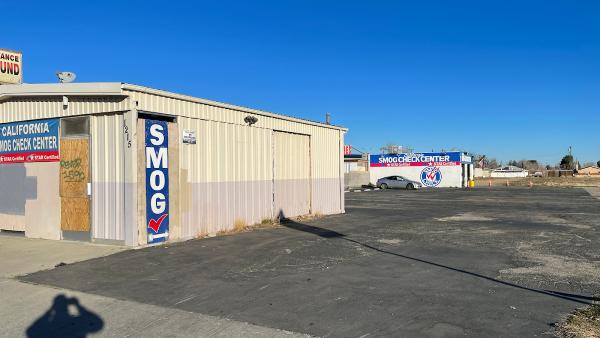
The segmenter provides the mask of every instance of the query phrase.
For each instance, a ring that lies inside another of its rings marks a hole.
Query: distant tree
[[[560,164],[560,168],[563,169],[567,170],[571,170],[575,169],[575,163],[572,155],[565,155],[561,160]]]
[[[553,169],[551,165],[546,165],[546,170],[550,170]]]
[[[486,159],[486,167],[488,168],[495,169],[502,165],[501,164],[499,165],[497,160],[494,158],[488,158],[490,159]]]
[[[597,166],[600,167],[600,159],[597,163]]]
[[[391,143],[389,143],[382,147],[380,149],[381,153],[386,154],[393,154],[408,153],[412,153],[414,149],[407,147]]]
[[[510,160],[508,163],[509,166],[517,166],[520,164],[515,160]]]

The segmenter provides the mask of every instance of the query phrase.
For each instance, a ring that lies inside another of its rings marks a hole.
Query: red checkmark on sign
[[[157,233],[162,223],[166,218],[169,215],[167,214],[163,214],[158,220],[152,219],[151,218],[149,224],[148,222],[148,227],[152,229],[155,233]]]
[[[433,170],[429,173],[427,174],[427,178],[431,180],[434,180],[438,170],[435,169]]]

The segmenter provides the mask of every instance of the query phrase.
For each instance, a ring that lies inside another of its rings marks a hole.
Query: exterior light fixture
[[[258,118],[254,116],[249,115],[244,118],[244,122],[246,122],[250,127],[258,121]]]

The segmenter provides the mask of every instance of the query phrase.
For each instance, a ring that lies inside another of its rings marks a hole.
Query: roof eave
[[[3,85],[0,86],[0,102],[11,98],[18,97],[54,96],[125,96],[121,87],[122,84],[117,82],[109,82],[107,83],[67,83],[45,84],[33,84]]]
[[[258,115],[271,117],[299,123],[308,124],[333,129],[339,130],[343,132],[347,132],[348,128],[318,122],[270,112],[234,105],[200,98],[151,88],[127,83],[123,83],[121,87],[125,90],[134,91],[172,98],[185,101],[194,102],[217,107],[245,112]]]

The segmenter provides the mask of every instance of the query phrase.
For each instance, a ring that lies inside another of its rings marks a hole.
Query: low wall
[[[347,187],[360,187],[364,185],[368,185],[370,176],[369,177],[369,172],[363,171],[351,171],[353,172],[345,173],[344,178],[344,186]]]
[[[474,168],[474,177],[477,178],[485,178],[490,177],[491,173],[491,170],[488,169]]]

